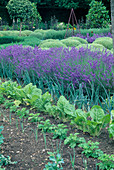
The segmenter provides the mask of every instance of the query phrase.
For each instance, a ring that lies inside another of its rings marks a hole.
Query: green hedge
[[[33,32],[28,36],[33,37],[35,37],[42,40],[43,38],[43,34],[39,32]]]
[[[57,48],[62,47],[68,47],[66,45],[59,41],[53,41],[51,42],[46,42],[39,45],[40,48],[50,48],[59,47]]]
[[[64,39],[60,41],[68,47],[76,47],[81,44],[78,40],[67,39]]]
[[[108,37],[100,37],[102,38],[97,38],[93,43],[94,45],[94,43],[103,45],[104,47],[110,50],[113,48],[113,43],[112,38]]]
[[[0,44],[5,44],[17,42],[23,41],[25,40],[21,37],[11,36],[2,36],[4,37],[0,37]]]
[[[70,37],[66,39],[71,40],[77,40],[81,43],[84,44],[88,44],[87,40],[84,39],[79,37]]]

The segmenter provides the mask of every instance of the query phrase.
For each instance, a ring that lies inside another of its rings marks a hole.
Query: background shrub
[[[111,32],[110,31],[110,29],[108,28],[101,28],[103,29],[99,28],[92,28],[88,29],[80,29],[80,33],[85,36],[86,36],[88,32],[89,36],[93,36],[95,34],[103,34]]]

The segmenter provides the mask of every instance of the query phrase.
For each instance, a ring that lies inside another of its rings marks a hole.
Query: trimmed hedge
[[[23,32],[22,30],[22,35],[23,33],[27,36],[28,36],[32,33],[34,32],[30,30],[24,30]]]
[[[68,47],[76,47],[81,44],[78,40],[66,39],[60,41]]]
[[[41,41],[40,45],[48,42],[52,42],[56,43],[57,42],[61,42],[57,39],[47,39],[42,41]]]
[[[80,43],[84,44],[88,44],[87,40],[84,39],[79,37],[68,37],[70,38],[66,38],[72,40],[78,40]]]
[[[43,37],[42,33],[38,32],[34,33],[36,32],[32,32],[29,36],[31,37],[35,37],[39,39],[43,39]]]
[[[109,50],[102,45],[101,44],[97,44],[91,43],[93,44],[82,44],[76,47],[78,49],[82,48],[82,47],[86,49],[87,48],[91,50],[92,51],[97,51],[95,50],[100,51],[102,52],[106,50],[107,52],[111,52],[112,54],[112,52],[113,51]]]
[[[12,36],[2,36],[4,37],[0,37],[0,44],[5,44],[17,42],[24,41],[24,38],[20,37]]]
[[[110,50],[113,48],[113,43],[112,38],[108,37],[100,37],[102,38],[98,38],[92,43],[100,44],[104,46],[106,48]]]
[[[46,42],[39,45],[40,48],[50,48],[59,47],[57,48],[62,47],[68,47],[66,45],[59,41],[53,41],[51,42]]]

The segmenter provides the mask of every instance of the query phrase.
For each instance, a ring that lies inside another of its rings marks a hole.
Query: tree
[[[114,55],[114,0],[111,0],[111,18],[112,30],[113,44],[113,57]]]
[[[33,23],[38,22],[38,23],[41,22],[42,18],[38,12],[37,9],[36,3],[32,3],[32,15],[30,19],[31,19]]]
[[[100,2],[93,0],[92,1],[89,6],[90,6],[90,8],[87,15],[86,14],[87,20],[87,24],[88,28],[96,28],[107,27],[110,22],[110,18],[108,14],[110,12],[108,11],[107,11],[105,6],[103,5],[101,1]]]
[[[17,19],[20,19],[20,34],[19,34],[21,37],[22,22],[31,17],[32,17],[33,13],[33,7],[32,3],[28,0],[10,0],[7,5],[6,7],[8,10],[9,14],[11,18],[17,21]]]

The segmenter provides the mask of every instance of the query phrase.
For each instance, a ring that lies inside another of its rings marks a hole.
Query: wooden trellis
[[[77,21],[76,16],[72,7],[70,14],[68,22],[67,29],[65,35],[64,39],[65,37],[66,39],[67,32],[69,28],[70,21],[72,20],[73,31],[72,35],[74,35],[74,24],[76,23],[78,30],[79,28],[79,33],[80,31],[79,26]]]

